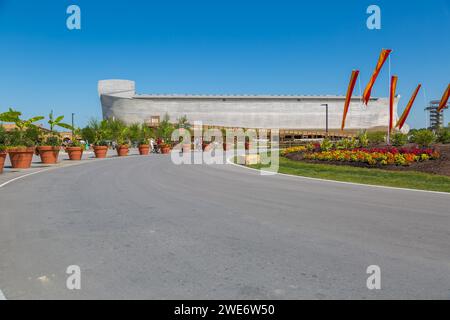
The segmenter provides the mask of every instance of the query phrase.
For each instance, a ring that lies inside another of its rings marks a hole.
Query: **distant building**
[[[345,100],[345,96],[312,96],[244,95],[165,95],[156,94],[144,95],[136,94],[134,81],[125,80],[104,80],[98,82],[98,90],[101,102],[104,119],[112,118],[121,120],[127,123],[146,123],[150,126],[157,125],[166,113],[170,116],[170,120],[174,122],[183,116],[187,116],[189,122],[201,121],[204,126],[223,128],[280,129],[280,139],[286,138],[299,139],[307,137],[324,135],[326,126],[326,104],[328,108],[328,119],[329,133],[333,135],[342,135],[340,130]],[[352,97],[346,124],[346,134],[355,133],[363,129],[374,131],[386,131],[389,120],[389,98],[371,98],[368,107],[362,105],[360,97]],[[399,97],[395,98],[394,114],[397,120],[397,106]]]
[[[429,128],[432,129],[436,129],[440,128],[444,126],[444,114],[443,112],[439,112],[437,111],[440,103],[440,100],[434,100],[429,102],[429,104],[425,109],[425,110],[428,114],[429,120]],[[444,108],[448,108],[448,104],[447,106]]]

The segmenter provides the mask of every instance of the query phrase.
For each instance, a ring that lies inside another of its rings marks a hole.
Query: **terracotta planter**
[[[19,169],[25,169],[30,168],[35,150],[35,148],[33,147],[25,147],[23,148],[14,148],[7,151],[9,155],[12,168]]]
[[[6,151],[0,151],[0,174],[3,173],[4,165],[7,153]]]
[[[81,147],[67,147],[66,150],[69,156],[69,159],[73,161],[78,161],[82,159],[83,152],[83,148]]]
[[[183,153],[187,153],[191,152],[192,149],[191,144],[184,144],[183,143],[182,148]]]
[[[116,149],[117,153],[119,157],[128,156],[129,150],[129,149],[128,145],[120,145],[122,146],[117,146]]]
[[[108,148],[107,146],[95,146],[93,147],[96,158],[106,158],[107,154]]]
[[[150,150],[150,146],[148,145],[139,145],[139,154],[142,155],[148,155]]]
[[[44,164],[55,164],[58,162],[58,158],[61,147],[57,146],[40,146],[36,148],[36,149],[39,155],[40,155],[41,161]]]
[[[212,144],[211,142],[207,142],[205,143],[206,142],[202,143],[202,147],[203,151],[207,151],[211,150]]]
[[[164,154],[169,154],[171,150],[171,149],[170,145],[162,145],[161,148],[161,153]]]

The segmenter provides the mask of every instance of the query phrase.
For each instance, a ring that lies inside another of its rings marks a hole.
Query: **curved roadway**
[[[262,176],[255,172],[234,166],[174,165],[167,156],[154,155],[147,157],[133,157],[103,161],[49,171],[14,182],[0,189],[0,289],[8,299],[123,299],[243,299],[358,298],[362,299],[395,298],[450,299],[450,195],[341,184],[282,176]],[[82,271],[81,290],[66,290],[66,268],[70,265],[79,265]],[[378,265],[381,269],[381,290],[368,290],[366,285],[368,265]]]

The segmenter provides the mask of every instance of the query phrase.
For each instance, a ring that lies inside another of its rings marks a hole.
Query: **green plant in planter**
[[[182,128],[185,129],[190,130],[192,126],[191,125],[188,121],[186,114],[178,119],[176,125],[175,123],[175,128],[178,129]]]
[[[175,129],[179,129],[180,135],[183,135],[187,132],[186,131],[188,132],[191,137],[192,137],[193,133],[192,129],[192,125],[189,123],[186,115],[183,116],[177,119],[177,123],[174,126]],[[182,140],[183,142],[183,143],[187,144],[190,142],[189,141],[183,141],[183,138],[183,137],[180,136],[179,141],[181,144]]]
[[[82,137],[82,130],[79,128],[74,128],[73,130],[73,134],[72,139],[68,145],[68,147],[79,147],[84,148],[84,144],[79,141],[78,138],[78,137]]]
[[[127,145],[130,143],[129,134],[129,130],[125,123],[119,120],[114,120],[110,119],[106,121],[109,129],[112,140],[114,140],[119,146],[123,145]]]
[[[168,114],[166,114],[163,119],[160,123],[159,127],[157,129],[157,136],[163,140],[165,144],[170,145],[171,143],[171,139],[172,133],[174,130],[174,125],[169,122],[169,118],[170,119]]]
[[[153,129],[144,124],[140,125],[139,140],[138,144],[141,145],[149,145],[152,138],[154,138],[154,134]]]
[[[58,127],[73,131],[73,127],[70,125],[62,122],[65,116],[59,116],[55,118],[52,110],[49,115],[48,123],[50,127],[50,133],[44,132],[46,131],[41,130],[41,133],[38,144],[42,146],[48,146],[57,147],[62,145],[62,141],[59,135],[55,130],[55,127]]]
[[[49,115],[48,125],[49,123],[50,127],[50,131],[53,132],[54,132],[54,128],[57,127],[63,128],[71,131],[75,129],[70,125],[61,121],[64,119],[64,116],[62,115],[55,118],[54,119],[53,109]]]
[[[39,128],[34,124],[37,122],[45,118],[41,116],[34,117],[27,119],[21,119],[22,113],[11,108],[8,111],[0,114],[0,122],[15,123],[15,129],[9,133],[9,145],[12,147],[31,147],[35,146],[38,142],[38,136],[36,136],[36,132],[39,132]]]
[[[94,146],[108,146],[108,141],[111,137],[111,132],[107,121],[105,120],[100,121],[95,119],[91,119],[86,127],[82,131],[82,136],[85,141],[91,141]]]
[[[61,146],[62,142],[61,138],[57,135],[48,135],[40,144],[43,146],[48,146],[57,147]]]
[[[133,123],[135,124],[131,124],[128,128],[128,135],[129,139],[133,145],[141,144],[141,125],[138,123]]]
[[[6,130],[0,122],[0,152],[5,151],[6,151],[8,144],[8,135],[6,131]]]

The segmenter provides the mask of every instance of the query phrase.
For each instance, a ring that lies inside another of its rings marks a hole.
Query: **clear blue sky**
[[[399,76],[398,93],[402,95],[400,106],[402,112],[416,84],[422,83],[428,100],[440,98],[450,79],[450,0],[410,1],[388,0],[303,1],[185,0],[180,1],[32,0],[0,0],[0,111],[11,106],[21,110],[27,115],[46,115],[52,109],[70,119],[71,112],[75,112],[78,126],[84,125],[90,117],[102,117],[97,91],[98,79],[118,78],[135,80],[139,93],[258,94],[345,94],[351,70],[357,68],[361,70],[362,86],[367,82],[382,48],[393,48],[392,71]],[[82,31],[69,31],[66,27],[66,8],[71,4],[80,5],[82,12]],[[366,29],[366,9],[371,4],[380,5],[382,12],[382,28],[379,32]],[[413,127],[425,127],[424,96],[421,91],[408,122]],[[388,96],[387,73],[385,69],[373,91],[374,96]]]

